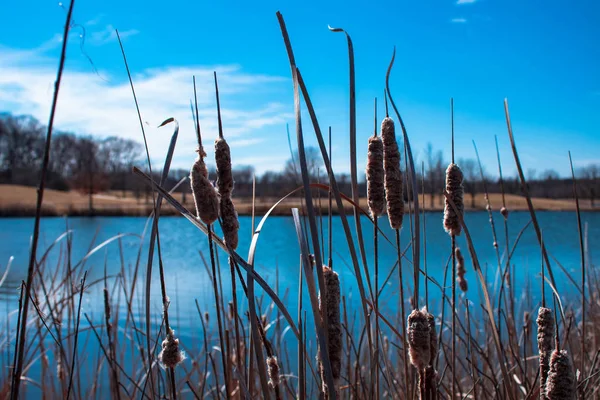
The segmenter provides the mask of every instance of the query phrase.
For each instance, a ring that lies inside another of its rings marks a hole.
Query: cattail
[[[554,350],[551,355],[549,372],[546,383],[546,395],[549,400],[574,400],[576,397],[576,380],[571,360],[566,350]]]
[[[425,384],[425,399],[431,399],[435,398],[436,390],[436,382],[437,372],[435,371],[434,364],[437,357],[438,347],[435,316],[428,312],[427,313],[427,319],[430,331],[429,333],[430,343],[429,347],[430,353],[429,365],[425,369],[424,386]]]
[[[327,318],[328,344],[328,354],[335,386],[336,398],[339,397],[339,383],[341,375],[342,347],[342,328],[340,318],[340,283],[338,274],[327,266],[323,266],[324,290],[325,299],[319,298],[319,304],[321,315],[326,314]],[[329,388],[327,388],[324,372],[318,355],[323,384],[323,391],[328,398]]]
[[[555,321],[553,312],[549,308],[541,307],[539,309],[537,321],[538,335],[537,334],[538,343],[540,366],[540,377],[541,397],[543,400],[544,397],[546,381],[548,376],[550,357],[554,345],[555,335]]]
[[[267,358],[267,365],[268,369],[269,381],[268,382],[271,387],[275,388],[280,382],[280,371],[277,358],[274,356],[272,356]]]
[[[185,357],[184,353],[179,349],[179,339],[174,337],[174,331],[170,328],[165,339],[162,343],[162,349],[158,356],[160,363],[166,368],[173,368],[183,361]]]
[[[383,143],[380,137],[376,136],[371,136],[368,141],[368,154],[366,171],[367,191],[368,204],[372,217],[376,218],[385,212],[385,197],[383,155]]]
[[[446,190],[450,198],[453,202],[459,214],[458,214],[455,212],[447,198],[445,199],[444,220],[444,229],[451,235],[458,236],[461,232],[461,226],[459,218],[459,215],[463,213],[464,208],[463,199],[463,188],[462,184],[463,180],[463,174],[459,167],[455,164],[451,162],[446,171]]]
[[[508,218],[508,209],[507,211],[506,207],[501,207],[500,212],[502,216],[506,219]]]
[[[238,236],[239,224],[238,216],[233,203],[230,197],[221,197],[219,206],[221,215],[222,226],[225,242],[232,250],[237,249],[239,240]]]
[[[217,172],[217,186],[220,196],[230,196],[233,190],[233,185],[234,183],[232,175],[232,169],[230,152],[230,148],[225,139],[221,138],[217,138],[215,141],[215,157]]]
[[[403,178],[400,166],[400,154],[395,135],[394,121],[387,116],[382,122],[381,127],[381,133],[383,144],[384,170],[385,172],[385,191],[387,206],[388,217],[390,224],[393,229],[400,229],[402,225],[404,211]]]
[[[430,361],[431,356],[430,349],[430,324],[428,318],[426,309],[420,310],[414,309],[408,317],[407,335],[408,341],[410,361],[413,366],[420,372],[423,371]]]
[[[457,276],[456,279],[459,285],[460,289],[464,292],[468,291],[468,286],[467,281],[465,278],[466,269],[465,271],[465,261],[460,248],[456,247],[455,251],[456,261],[456,272]]]
[[[215,156],[217,171],[217,186],[220,196],[220,202],[219,207],[222,220],[222,228],[225,242],[231,249],[235,250],[238,245],[238,235],[239,225],[238,216],[231,198],[234,183],[232,173],[230,148],[225,139],[221,138],[217,138],[215,142]]]
[[[190,179],[192,191],[198,217],[206,224],[211,224],[218,218],[219,210],[219,204],[217,192],[212,184],[208,179],[208,171],[203,158],[207,156],[202,148],[197,149],[198,156],[193,165],[190,175]]]
[[[205,310],[204,317],[206,324],[208,324],[210,319],[209,315],[210,314],[206,311]]]

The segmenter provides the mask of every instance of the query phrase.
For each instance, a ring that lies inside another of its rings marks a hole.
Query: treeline
[[[89,195],[91,207],[92,194],[108,191],[121,191],[123,196],[133,195],[140,200],[149,196],[149,188],[130,173],[134,165],[142,167],[146,164],[143,146],[138,142],[114,136],[102,138],[78,135],[74,133],[55,131],[53,135],[47,183],[48,188],[62,191],[76,190]],[[45,127],[37,120],[29,116],[15,116],[3,112],[0,116],[0,183],[33,186],[38,184],[38,175],[43,156],[45,136]],[[444,185],[445,170],[448,164],[442,152],[428,145],[422,159],[416,162],[419,171],[424,166],[424,177],[419,173],[417,179],[419,186],[423,182],[427,205],[439,206],[444,201],[440,193]],[[282,171],[268,171],[256,177],[255,196],[279,198],[301,185],[299,175],[298,156],[295,152],[286,163]],[[532,197],[555,198],[569,198],[573,196],[572,179],[562,178],[553,170],[541,171],[529,170],[526,175]],[[457,159],[465,177],[466,202],[473,201],[475,194],[483,192],[485,187],[489,193],[500,193],[502,189],[498,178],[491,178],[485,170],[482,174],[476,161],[472,159]],[[577,170],[580,197],[594,202],[596,194],[600,192],[600,164],[592,164]],[[253,192],[253,177],[255,173],[253,166],[236,166],[234,161],[235,197],[251,197]],[[309,171],[313,182],[327,183],[327,176],[318,149],[306,148],[306,154]],[[515,176],[504,176],[504,191],[508,194],[521,194],[520,180]],[[348,174],[335,173],[341,192],[351,194],[351,180]],[[167,188],[172,187],[190,172],[184,169],[171,170]],[[363,173],[359,178],[359,193],[363,196],[367,194]],[[189,192],[189,184],[179,186],[178,192]],[[154,179],[160,180],[157,172]],[[210,176],[215,176],[213,169]]]

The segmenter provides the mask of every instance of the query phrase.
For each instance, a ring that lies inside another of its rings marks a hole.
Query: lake
[[[143,298],[149,233],[143,241],[141,237],[148,220],[140,217],[97,217],[93,218],[42,218],[38,257],[68,229],[72,232],[72,264],[76,265],[91,249],[119,234],[127,234],[120,239],[111,241],[86,259],[81,268],[88,271],[87,282],[99,282],[84,292],[81,312],[87,314],[97,327],[103,324],[102,279],[106,271],[111,289],[123,265],[129,283],[133,268],[140,253],[138,284],[132,309],[139,326],[144,326]],[[214,294],[208,273],[209,251],[207,237],[183,217],[162,217],[160,221],[160,235],[167,293],[171,299],[170,321],[185,350],[192,356],[199,354],[203,335],[195,299],[202,310],[214,314]],[[264,226],[257,247],[255,262],[256,270],[279,294],[292,316],[296,319],[298,303],[299,249],[292,217],[270,217]],[[563,304],[579,300],[577,290],[559,267],[558,262],[579,284],[580,274],[580,254],[576,215],[572,212],[538,212],[538,216]],[[516,310],[518,320],[522,312],[537,310],[540,298],[540,252],[538,242],[531,224],[524,230],[530,220],[528,212],[514,212],[509,215],[508,230],[511,250],[518,235],[523,231],[512,257],[512,278],[517,301]],[[14,258],[8,277],[0,291],[0,301],[7,314],[6,320],[14,330],[18,306],[19,282],[26,277],[30,240],[34,218],[0,218],[0,271],[4,271],[10,256]],[[441,213],[426,213],[425,218],[427,272],[435,283],[429,283],[429,305],[432,312],[440,315],[444,273],[450,257],[450,239],[443,229]],[[487,212],[466,213],[466,222],[472,237],[477,255],[486,277],[488,287],[493,297],[499,285],[498,262]],[[333,267],[340,274],[342,294],[346,297],[349,320],[360,317],[360,301],[347,243],[339,217],[333,217]],[[396,250],[383,236],[394,242],[396,237],[385,218],[381,218],[379,225],[383,232],[379,244],[380,286],[389,274],[397,259]],[[472,301],[471,313],[480,313],[481,287],[474,272],[463,234],[456,240],[464,253],[469,290],[458,299]],[[393,271],[381,293],[380,309],[393,322],[400,308],[398,273]],[[590,265],[594,260],[600,247],[600,213],[582,213],[582,221],[587,232]],[[155,258],[151,297],[153,332],[157,332],[162,309],[158,273],[158,264]],[[250,217],[241,217],[239,254],[246,258],[251,240],[252,222]],[[46,268],[51,271],[64,262],[66,243],[63,237],[47,255]],[[373,269],[373,226],[367,218],[362,218],[368,266]],[[230,274],[226,255],[219,249],[225,303],[232,298]],[[110,292],[114,315],[118,315],[120,328],[124,322],[126,311],[121,288]],[[502,264],[505,257],[505,234],[503,217],[496,212],[494,216]],[[100,354],[95,338],[82,332],[79,354]],[[405,299],[412,293],[412,270],[410,250],[403,264]],[[295,342],[291,333],[285,337],[284,325],[267,332],[268,336],[279,333],[281,342],[295,349]],[[314,333],[308,296],[305,291],[303,306],[308,313],[307,328],[310,345]],[[215,323],[211,322],[207,334],[210,346],[218,346]],[[256,292],[263,313],[270,307],[270,301],[258,287]],[[408,243],[411,235],[407,215],[401,237],[402,248]],[[247,303],[237,281],[240,315],[247,310]],[[27,375],[37,380],[41,372],[39,363],[35,363]],[[324,218],[323,232],[327,246],[328,226]],[[132,341],[130,337],[119,332],[120,341]],[[294,363],[296,356],[292,350],[287,361]],[[450,278],[446,282],[446,294],[450,295]],[[7,348],[9,354],[15,341],[11,339]],[[276,313],[270,312],[269,321],[275,321]],[[124,345],[126,355],[134,349]],[[82,317],[82,331],[88,325]],[[82,386],[90,384],[84,376]],[[423,279],[420,294],[424,298]],[[350,218],[351,227],[354,232],[354,220]],[[30,316],[35,317],[35,311],[30,310]],[[34,387],[28,394],[37,393]],[[124,367],[132,367],[127,360]]]
[[[209,262],[208,239],[188,221],[181,217],[161,217],[160,224],[162,254],[165,268],[167,291],[182,321],[182,329],[186,329],[189,319],[183,316],[196,314],[194,298],[205,308],[210,308],[214,301],[211,283],[200,254]],[[284,297],[290,310],[296,310],[299,266],[299,250],[292,217],[270,217],[262,230],[256,252],[256,270],[274,287],[277,282],[280,295]],[[73,261],[79,260],[94,246],[118,234],[127,233],[142,235],[147,219],[139,217],[95,217],[91,218],[42,218],[39,255],[68,228],[73,231]],[[33,226],[33,218],[0,218],[0,266],[3,271],[10,256],[15,256],[2,297],[16,306],[18,282],[26,277],[30,238]],[[571,212],[537,212],[545,242],[550,254],[579,282],[580,257],[576,215]],[[529,225],[522,235],[512,257],[515,284],[519,289],[529,287],[535,300],[539,294],[540,251],[533,227]],[[486,273],[490,289],[497,285],[497,258],[487,212],[466,213],[466,219],[480,263]],[[427,257],[428,274],[441,284],[450,253],[450,239],[443,230],[441,213],[426,213]],[[359,299],[347,244],[339,217],[333,217],[333,266],[341,275],[342,292],[347,295],[350,305]],[[107,275],[117,275],[122,267],[118,241],[113,241],[90,257],[84,266],[90,280],[103,277],[106,260]],[[587,228],[588,246],[592,263],[600,244],[600,213],[582,213],[582,222]],[[381,284],[397,260],[395,248],[380,235],[379,254]],[[463,234],[456,240],[466,258],[466,275],[470,289],[467,295],[471,300],[478,300],[478,285]],[[140,246],[140,236],[126,236],[122,239],[123,259],[127,269],[134,265]],[[514,212],[509,215],[508,229],[511,249],[518,234],[530,219],[528,212]],[[397,272],[394,272],[382,294],[381,302],[396,311],[399,293]],[[251,217],[240,217],[240,242],[238,253],[246,258],[251,240]],[[373,268],[373,243],[372,224],[363,216],[363,228],[368,265]],[[561,295],[568,297],[574,294],[573,286],[557,266],[555,261],[551,261]],[[226,301],[231,298],[230,276],[226,256],[219,250]],[[505,238],[503,218],[496,212],[494,216],[501,256],[504,260]],[[160,293],[158,285],[158,269],[156,261],[153,276],[153,304],[160,313]],[[412,292],[412,267],[406,260],[403,265],[406,292]],[[145,239],[140,264],[140,286],[144,281],[148,238]],[[392,243],[396,239],[385,217],[380,219],[379,226]],[[410,233],[407,217],[400,239],[403,247],[409,243]],[[59,259],[59,245],[49,253],[48,261],[50,266]],[[440,290],[430,283],[430,297],[432,302],[440,300]],[[84,309],[97,303],[92,291],[84,297]],[[323,231],[326,239],[328,234],[327,219],[323,218]],[[354,232],[354,220],[350,218],[351,227]]]

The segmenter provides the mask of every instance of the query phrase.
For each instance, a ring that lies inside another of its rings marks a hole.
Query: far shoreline
[[[78,192],[63,192],[52,190],[46,190],[42,207],[42,216],[47,217],[132,217],[130,216],[146,217],[153,211],[152,198],[136,198],[132,193],[110,192],[92,195],[92,209],[90,209],[89,197]],[[17,185],[0,185],[0,217],[34,217],[36,213],[36,188]],[[576,208],[574,199],[560,199],[532,198],[535,211],[549,211],[574,212]],[[285,200],[270,213],[274,216],[290,216],[292,208],[303,208],[303,197],[293,197]],[[478,193],[472,199],[469,194],[465,194],[465,212],[486,212],[487,201],[484,194]],[[525,196],[506,195],[504,201],[509,212],[529,210]],[[265,215],[279,199],[272,197],[255,199],[254,210],[255,217]],[[234,198],[235,207],[240,216],[251,216],[253,209],[252,198]],[[435,196],[432,207],[430,195],[425,195],[425,212],[443,213],[443,206],[440,196]],[[314,198],[317,215],[328,215],[328,197]],[[191,194],[177,193],[173,196],[194,214],[194,206]],[[504,204],[500,193],[491,193],[488,198],[492,210],[497,213]],[[160,216],[175,216],[180,215],[168,202],[163,202]],[[600,211],[600,207],[592,207],[589,200],[580,200],[580,211]],[[345,211],[347,215],[353,215],[353,206],[344,200]],[[361,197],[360,204],[363,211],[368,211],[367,199]],[[334,201],[332,213],[338,216],[337,207]],[[420,209],[423,210],[423,202],[420,196]],[[415,208],[407,203],[406,210]]]

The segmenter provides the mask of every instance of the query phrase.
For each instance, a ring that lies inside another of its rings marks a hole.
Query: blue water
[[[212,284],[200,254],[209,262],[208,242],[206,236],[185,219],[180,217],[162,217],[160,221],[160,234],[167,289],[173,307],[188,324],[182,316],[196,313],[194,299],[198,300],[201,306],[210,308],[214,303]],[[93,218],[44,218],[41,223],[41,237],[38,256],[69,227],[73,232],[73,261],[79,260],[93,247],[118,234],[127,233],[137,235],[123,237],[121,241],[125,269],[129,271],[135,263],[140,246],[140,236],[148,219],[140,217],[97,217]],[[299,248],[292,217],[270,217],[262,230],[256,252],[256,271],[275,288],[278,269],[278,291],[293,312],[297,306],[299,263]],[[538,216],[549,253],[578,281],[581,262],[576,215],[569,212],[539,212]],[[0,219],[0,267],[3,271],[10,256],[15,257],[5,286],[16,288],[21,279],[25,279],[29,252],[29,243],[33,225],[33,218]],[[514,281],[517,288],[529,287],[534,298],[539,294],[540,249],[531,224],[522,235],[511,261],[514,266]],[[495,287],[498,262],[487,212],[467,213],[466,219],[480,264],[486,274],[490,291]],[[450,253],[450,239],[443,230],[440,213],[427,213],[426,218],[427,252],[428,274],[441,284]],[[350,255],[340,219],[333,217],[333,266],[341,274],[342,292],[351,300],[358,301],[358,292]],[[88,271],[88,281],[101,278],[106,264],[107,274],[112,277],[121,271],[121,259],[118,241],[113,241],[87,259],[84,269]],[[583,213],[582,219],[587,228],[588,246],[590,250],[590,261],[594,260],[600,244],[600,213]],[[396,249],[380,235],[379,255],[380,283],[384,280],[397,259]],[[470,299],[478,299],[478,285],[463,233],[457,240],[465,256]],[[381,302],[395,312],[399,292],[398,275],[395,271],[383,292]],[[508,229],[511,249],[517,235],[530,219],[527,212],[512,212],[509,217]],[[251,240],[251,217],[241,217],[239,254],[246,258]],[[373,247],[372,224],[364,217],[362,221],[368,265],[373,270]],[[552,266],[558,285],[559,292],[567,298],[574,293],[574,288],[553,260]],[[225,299],[231,299],[230,275],[226,256],[219,250]],[[503,218],[498,214],[494,214],[500,257],[505,258],[505,238]],[[404,259],[403,266],[405,294],[412,293],[412,265]],[[145,280],[148,234],[141,254],[139,284],[141,289]],[[155,262],[153,277],[153,305],[160,311],[157,262]],[[378,224],[390,241],[395,243],[395,236],[384,217]],[[66,243],[63,239],[50,253],[48,258],[49,268],[58,260],[60,244],[64,247]],[[16,303],[18,292],[5,287],[2,293],[5,300]],[[430,284],[430,299],[435,302],[440,300],[440,291],[434,284]],[[401,234],[402,247],[409,243],[410,231],[407,223]],[[327,248],[328,226],[325,218],[323,229]],[[95,303],[90,292],[88,306]],[[354,233],[354,220],[350,217],[351,228]],[[421,297],[425,294],[421,282]],[[410,249],[406,257],[412,258]]]
[[[83,297],[82,309],[97,326],[103,324],[102,279],[106,270],[108,285],[112,289],[119,273],[124,270],[129,286],[137,257],[141,254],[133,311],[139,326],[143,328],[144,315],[143,304],[149,234],[140,239],[148,219],[139,217],[97,217],[93,218],[42,218],[38,259],[67,228],[72,231],[72,265],[76,265],[92,249],[119,234],[128,234],[98,249],[80,268],[88,273],[87,282],[100,281],[87,289]],[[167,292],[171,300],[170,321],[188,354],[199,354],[202,334],[195,301],[214,318],[214,294],[208,273],[210,260],[207,237],[183,217],[163,217],[160,221],[160,236]],[[257,245],[255,263],[256,270],[279,294],[294,320],[297,316],[300,252],[292,217],[270,217],[264,226]],[[562,302],[567,303],[577,298],[577,291],[558,266],[558,261],[578,283],[581,264],[576,214],[569,212],[538,212],[538,217]],[[9,258],[14,257],[8,278],[0,290],[1,308],[12,317],[11,328],[15,325],[19,283],[26,277],[33,218],[0,219],[0,274],[4,272]],[[511,259],[514,287],[518,302],[517,311],[534,310],[540,299],[540,271],[541,255],[534,230],[531,224],[523,233]],[[498,287],[498,261],[487,212],[475,212],[466,214],[466,220],[488,288],[494,297]],[[347,242],[339,217],[333,217],[333,267],[339,273],[350,320],[360,315],[360,300]],[[450,239],[442,227],[441,213],[426,213],[427,268],[429,276],[440,285],[444,284],[444,272],[450,256]],[[381,285],[396,262],[395,233],[390,228],[386,218],[380,218],[379,225],[387,239],[379,235],[379,281]],[[460,297],[471,300],[473,313],[480,312],[481,286],[476,276],[463,234],[456,239],[464,254],[469,291]],[[392,322],[400,309],[398,274],[396,270],[381,292],[380,309]],[[600,246],[600,213],[583,213],[582,220],[587,232],[589,263],[593,264]],[[155,253],[151,300],[154,331],[160,322],[161,304],[157,257]],[[60,265],[65,265],[66,241],[64,237],[49,252],[45,263],[46,273],[51,273]],[[527,212],[514,212],[509,215],[508,231],[511,250],[517,236],[530,219]],[[363,217],[362,222],[370,278],[373,282],[373,228],[369,220]],[[250,217],[241,217],[239,254],[247,258],[252,229]],[[231,300],[231,283],[227,256],[219,249],[218,257],[222,270],[222,281],[225,303]],[[403,264],[405,300],[413,292],[411,254],[410,249]],[[501,260],[504,265],[506,244],[503,218],[497,212],[494,216]],[[440,288],[435,283],[429,283],[429,310],[439,314],[442,299]],[[119,327],[127,315],[121,287],[110,292],[113,304],[119,304]],[[79,351],[97,354],[98,348],[94,338],[83,341]],[[258,287],[256,293],[263,313],[269,309],[270,301]],[[401,236],[401,248],[409,243],[411,235],[407,217]],[[238,295],[241,316],[249,307],[238,282]],[[308,312],[307,329],[312,332],[310,303],[305,289],[303,307]],[[208,334],[211,346],[219,345],[212,321]],[[329,255],[327,247],[328,227],[325,218],[323,227],[326,261]],[[33,365],[30,376],[39,375],[39,365]],[[424,298],[424,282],[421,278],[420,298]],[[446,295],[450,294],[450,278],[446,282]],[[426,255],[422,245],[421,269]],[[354,219],[348,220],[354,235]],[[271,310],[269,320],[275,320],[275,311]],[[285,342],[293,340],[288,331]],[[83,319],[82,328],[88,324]]]

